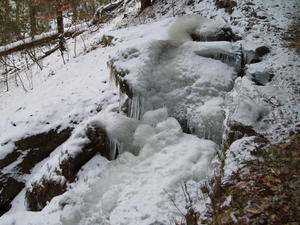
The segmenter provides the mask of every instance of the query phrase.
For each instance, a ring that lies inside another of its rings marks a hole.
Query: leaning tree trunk
[[[141,0],[141,11],[142,11],[146,8],[150,6],[151,6],[151,0]]]

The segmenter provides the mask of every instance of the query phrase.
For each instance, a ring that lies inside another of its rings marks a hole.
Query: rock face
[[[25,186],[24,183],[20,182],[13,178],[8,175],[4,174],[0,172],[0,216],[2,215],[9,210],[11,206],[11,202],[15,197],[24,187]]]
[[[209,35],[205,34],[203,35],[195,33],[191,33],[191,38],[192,36],[193,41],[211,41],[209,42],[218,41],[227,41],[231,42],[240,40],[241,38],[235,34],[233,33],[232,28],[224,26],[226,27],[221,27],[218,31],[214,33]]]
[[[39,162],[49,156],[50,153],[63,143],[70,137],[72,129],[70,127],[59,132],[57,129],[49,131],[49,132],[36,135],[26,138],[16,142],[16,144],[18,151],[23,150],[29,150],[22,161],[17,165],[17,169],[22,173],[30,173],[30,170]]]
[[[10,209],[10,203],[14,198],[24,187],[24,183],[17,180],[16,178],[20,177],[25,174],[29,174],[31,169],[38,163],[47,157],[53,151],[70,137],[72,129],[71,128],[67,128],[59,132],[58,129],[54,129],[47,132],[31,136],[20,140],[15,142],[15,148],[12,153],[9,154],[4,158],[0,161],[0,168],[2,172],[0,172],[0,187],[1,191],[0,200],[0,214],[4,213]],[[7,171],[7,169],[3,172],[3,168],[15,162],[18,158],[21,162],[14,166]]]
[[[50,176],[44,176],[40,178],[40,180],[33,182],[30,187],[26,189],[26,200],[28,209],[34,211],[38,211],[42,210],[51,199],[56,196],[63,194],[67,188],[67,184],[73,182],[76,178],[77,173],[83,165],[87,163],[91,158],[97,154],[99,154],[105,157],[109,160],[115,159],[115,156],[111,158],[110,151],[110,142],[105,130],[98,126],[89,125],[85,130],[85,134],[89,141],[81,147],[80,145],[80,150],[75,153],[69,154],[67,150],[62,156],[62,160],[57,166],[52,168],[49,172],[51,174],[55,174],[60,179],[54,179]]]
[[[62,161],[60,165],[61,169],[61,174],[65,177],[68,182],[72,182],[75,180],[76,176],[77,173],[82,166],[86,163],[94,156],[98,153],[103,156],[109,160],[116,159],[110,157],[109,150],[110,149],[109,144],[108,138],[106,132],[102,128],[98,127],[93,127],[91,126],[87,128],[86,133],[87,136],[90,141],[89,143],[85,145],[79,153],[69,158]]]

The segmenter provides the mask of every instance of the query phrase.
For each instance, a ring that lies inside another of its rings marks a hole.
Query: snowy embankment
[[[220,149],[221,137],[223,133],[223,121],[226,115],[225,140],[228,145],[225,173],[228,177],[240,167],[240,161],[252,159],[250,152],[241,153],[239,147],[243,140],[234,140],[241,134],[235,131],[234,135],[230,136],[232,127],[246,130],[248,136],[271,132],[277,126],[268,122],[279,113],[272,103],[264,100],[276,93],[279,98],[287,99],[284,90],[277,90],[285,84],[278,84],[283,78],[275,72],[273,83],[268,83],[273,77],[263,69],[270,67],[274,70],[287,62],[281,59],[289,54],[278,48],[272,49],[271,55],[258,54],[258,47],[266,43],[279,43],[266,34],[266,41],[261,37],[256,38],[252,32],[243,34],[246,20],[240,9],[232,15],[238,21],[231,21],[230,16],[222,10],[217,10],[210,1],[202,1],[191,6],[185,5],[184,1],[179,1],[175,6],[176,12],[198,13],[204,16],[214,18],[214,22],[198,17],[186,17],[172,26],[175,19],[167,17],[172,15],[173,9],[167,6],[154,8],[155,12],[164,10],[168,12],[164,17],[146,24],[117,29],[117,24],[122,24],[122,14],[95,33],[85,35],[81,43],[77,43],[78,52],[69,54],[68,61],[64,66],[59,55],[53,55],[43,60],[45,68],[41,71],[32,68],[34,89],[24,94],[20,87],[1,94],[1,113],[0,128],[1,160],[14,150],[16,141],[22,138],[50,131],[54,129],[63,130],[69,127],[73,130],[68,140],[53,150],[50,154],[31,169],[30,174],[26,173],[21,176],[14,168],[27,155],[25,150],[13,164],[3,168],[2,172],[6,172],[19,182],[23,182],[26,186],[13,201],[11,209],[0,218],[0,225],[76,224],[85,225],[99,224],[124,225],[141,225],[168,224],[181,219],[189,204],[185,191],[185,183],[196,210],[202,213],[207,211],[206,204],[211,202],[204,193],[200,193],[200,188],[213,173],[220,163],[215,156]],[[62,166],[62,162],[82,152],[82,146],[89,143],[88,131],[90,127],[104,131],[109,141],[107,157],[96,155],[69,179]],[[25,204],[31,190],[53,191],[44,190],[44,181],[57,182],[66,192],[53,198],[46,206],[38,205],[39,212],[28,211]],[[229,31],[224,19],[234,23],[233,30],[245,39],[235,43],[219,42],[231,37],[233,42],[237,40]],[[100,46],[103,34],[113,36],[111,46]],[[118,85],[119,90],[109,83],[109,78]],[[69,51],[74,47],[74,42],[68,41]],[[236,78],[245,71],[245,63],[247,68],[244,78]],[[208,39],[213,42],[194,42]],[[130,8],[129,15],[137,8]],[[256,138],[247,137],[248,142]],[[273,65],[272,60],[281,64]],[[257,1],[257,5],[262,5],[261,1]],[[258,23],[256,29],[262,29]]]
[[[2,159],[14,150],[14,141],[56,129],[62,130],[68,127],[74,129],[69,140],[54,150],[49,156],[31,169],[30,174],[19,175],[14,169],[26,154],[21,154],[15,164],[4,168],[3,171],[12,172],[13,178],[26,184],[26,188],[13,200],[11,209],[0,220],[0,224],[40,224],[42,220],[44,224],[148,224],[158,222],[167,223],[182,216],[173,203],[184,210],[184,195],[181,191],[181,186],[185,182],[196,191],[200,181],[211,175],[211,162],[219,147],[211,141],[183,133],[180,125],[176,119],[168,116],[167,108],[158,109],[166,102],[148,107],[140,115],[141,122],[113,112],[119,110],[119,97],[113,87],[108,84],[109,72],[106,64],[109,55],[114,56],[118,50],[127,48],[138,42],[145,43],[154,39],[163,40],[168,38],[168,29],[174,20],[167,18],[158,22],[111,31],[109,27],[100,31],[101,33],[88,38],[89,43],[101,38],[103,34],[114,36],[113,46],[98,48],[86,54],[81,54],[76,58],[70,58],[66,65],[61,64],[59,56],[54,55],[44,61],[45,69],[33,75],[34,89],[25,94],[18,88],[12,90],[8,93],[2,93],[1,99],[5,101],[0,112],[5,118],[1,119],[1,148],[6,149],[2,153]],[[94,157],[79,173],[74,183],[68,183],[60,173],[60,166],[66,157],[71,157],[81,151],[80,147],[89,141],[85,137],[85,128],[88,124],[103,127],[112,143],[112,152],[118,150],[119,157],[113,162],[99,156]],[[26,199],[30,195],[24,194],[48,179],[66,185],[67,192],[55,198],[40,212],[31,212],[26,210]],[[218,65],[229,71],[227,86],[231,83],[236,73],[225,64],[219,62]],[[202,57],[192,53],[192,47],[179,50],[178,54],[188,53],[185,57]],[[199,78],[194,67],[194,77],[190,86],[197,80],[205,82],[205,71]],[[176,77],[181,75],[180,69],[190,70],[183,65],[176,67],[174,85],[176,85]],[[165,83],[154,88],[163,90],[167,83],[165,78]],[[216,76],[215,82],[218,87],[220,81]],[[168,78],[173,71],[165,71]],[[175,59],[171,66],[182,60]],[[191,61],[190,65],[196,65],[198,61]],[[154,55],[152,59],[157,60],[158,55]],[[178,83],[182,82],[184,77],[178,79]],[[214,107],[219,107],[219,99]],[[205,63],[214,62],[209,59]],[[152,55],[145,51],[145,55]],[[208,84],[215,84],[213,80]],[[184,76],[189,76],[186,71]],[[148,111],[152,109],[159,111]],[[132,132],[128,127],[132,127]]]

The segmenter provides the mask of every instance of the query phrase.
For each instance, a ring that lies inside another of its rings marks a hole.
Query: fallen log
[[[49,33],[45,35],[41,35],[38,37],[33,39],[29,38],[21,41],[16,42],[6,46],[0,47],[0,57],[9,55],[9,54],[31,48],[40,46],[49,43],[53,41],[59,40],[59,38],[61,34],[57,33]],[[71,30],[73,31],[68,31],[64,32],[63,37],[67,38],[71,37],[72,38],[84,32],[86,30]]]
[[[100,7],[97,9],[95,14],[92,20],[91,19],[91,24],[94,25],[95,25],[102,22],[104,15],[110,13],[116,9],[124,3],[124,0],[117,0],[117,1],[110,3]]]

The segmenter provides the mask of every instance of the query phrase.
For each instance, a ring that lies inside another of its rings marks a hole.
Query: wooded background
[[[5,45],[9,43],[46,32],[56,28],[57,24],[57,20],[61,15],[60,14],[64,13],[64,24],[66,27],[77,23],[81,23],[85,21],[89,21],[93,16],[97,8],[102,5],[111,2],[110,0],[0,0],[0,45]]]

